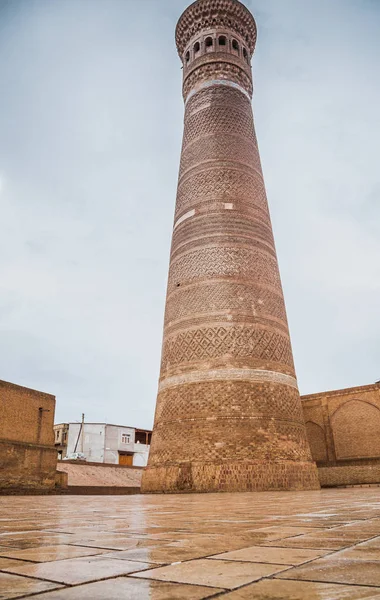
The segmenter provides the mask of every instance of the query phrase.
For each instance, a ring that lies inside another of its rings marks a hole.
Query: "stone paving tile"
[[[278,526],[270,526],[272,527],[262,528],[258,530],[249,529],[248,532],[257,534],[258,536],[262,536],[265,540],[269,541],[273,541],[286,538],[290,538],[292,537],[315,532],[315,529],[307,527],[300,527],[294,526],[290,527]]]
[[[343,520],[320,519],[314,518],[308,517],[310,518],[305,518],[291,519],[285,518],[281,520],[281,524],[285,526],[289,526],[304,527],[309,528],[314,531],[318,530],[327,529],[334,527],[343,526],[347,524],[347,520],[341,521]]]
[[[0,572],[0,600],[8,600],[21,597],[35,593],[59,588],[62,586],[52,583],[23,577]]]
[[[63,534],[53,534],[49,532],[41,532],[30,531],[26,532],[19,532],[15,535],[4,534],[0,536],[0,547],[13,547],[21,549],[26,548],[30,548],[44,545],[65,544],[72,542],[72,536]]]
[[[223,600],[365,600],[375,600],[380,598],[380,589],[376,592],[376,588],[357,586],[350,586],[335,584],[295,581],[262,580],[261,581],[232,592],[226,594],[222,596]]]
[[[338,559],[350,559],[373,560],[380,560],[380,537],[377,537],[369,541],[361,543],[349,548],[336,553],[334,556]]]
[[[105,556],[120,559],[124,559],[163,564],[170,564],[174,562],[182,561],[211,556],[217,553],[232,550],[244,548],[249,544],[249,540],[232,539],[226,536],[213,536],[210,538],[205,536],[201,538],[197,537],[192,540],[188,539],[159,545],[150,547],[144,545],[124,551],[106,554]],[[318,556],[324,555],[324,552],[319,552]]]
[[[334,539],[339,538],[346,540],[350,543],[358,543],[366,540],[375,536],[380,533],[380,527],[378,526],[373,528],[371,532],[365,529],[365,524],[363,524],[363,528],[358,527],[358,530],[352,530],[346,526],[322,531],[317,533],[313,533],[309,536],[312,538],[324,540]]]
[[[109,535],[100,537],[92,539],[76,539],[69,543],[74,547],[90,548],[110,550],[127,550],[131,548],[134,548],[141,543],[141,538],[132,538],[120,537],[116,535]],[[153,545],[157,544],[157,541],[147,540],[146,545]]]
[[[23,562],[19,560],[16,560],[8,558],[4,558],[0,557],[0,570],[7,570],[8,567],[17,566],[19,566],[23,564],[30,564],[27,562]]]
[[[208,554],[213,554],[229,550],[235,550],[246,547],[265,542],[265,538],[244,533],[240,535],[236,534],[226,535],[222,529],[219,535],[214,534],[210,535],[193,533],[179,534],[174,540],[156,540],[155,545],[165,547],[201,548],[209,548]]]
[[[338,583],[362,585],[368,585],[380,587],[380,561],[340,559],[337,559],[333,557],[318,559],[312,562],[302,566],[293,568],[288,572],[275,576],[279,578],[314,581],[322,581],[334,583]]]
[[[19,574],[65,584],[74,585],[127,574],[149,568],[151,565],[140,562],[106,559],[102,557],[93,557],[89,558],[82,558],[63,560],[51,562],[30,564],[19,567],[10,567],[7,571],[15,574]]]
[[[246,548],[239,550],[216,555],[209,557],[212,559],[261,563],[267,563],[281,565],[298,565],[321,557],[329,551],[319,551],[304,549],[282,548],[271,548],[259,546],[256,547]]]
[[[178,547],[174,548],[162,547],[157,548],[140,548],[103,555],[106,557],[125,560],[139,561],[151,563],[166,564],[200,558],[210,555],[212,551],[208,549],[203,549],[194,547],[184,548]]]
[[[269,542],[264,542],[263,545],[270,547],[282,547],[291,548],[325,550],[327,551],[340,550],[356,543],[355,539],[352,541],[341,538],[322,538],[306,535],[304,536],[298,536],[294,538],[290,538]]]
[[[71,546],[61,544],[63,545],[47,546],[43,546],[18,550],[0,550],[0,557],[5,557],[19,559],[34,562],[44,562],[55,561],[63,559],[102,554],[107,550],[93,549],[82,547]]]
[[[294,493],[224,494],[106,497],[57,497],[0,497],[0,562],[0,575],[25,586],[13,590],[9,584],[1,586],[0,600],[29,597],[33,593],[47,600],[91,598],[137,598],[159,600],[202,598],[216,595],[220,598],[275,600],[355,600],[361,598],[380,598],[380,502],[377,488]],[[63,583],[65,587],[55,591],[47,591]],[[34,560],[42,561],[31,563],[14,558]],[[49,549],[55,547],[55,556]]]
[[[177,584],[157,581],[143,580],[139,580],[131,578],[120,577],[120,578],[64,589],[54,592],[40,594],[33,596],[33,600],[149,600],[203,600],[223,591],[222,589],[210,588],[200,586]]]
[[[146,571],[142,573],[137,573],[135,577],[149,578],[157,580],[208,586],[222,588],[233,589],[278,572],[284,569],[283,565],[258,564],[228,561],[201,559],[158,568]]]

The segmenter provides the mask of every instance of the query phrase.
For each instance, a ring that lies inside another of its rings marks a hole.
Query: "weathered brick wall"
[[[324,430],[320,425],[313,422],[307,421],[306,426],[307,434],[310,446],[312,450],[312,455],[313,459],[317,462],[325,462],[327,459],[327,455],[326,438]]]
[[[377,461],[377,464],[367,464],[365,463],[357,465],[356,464],[332,466],[323,467],[323,466],[318,467],[318,473],[322,487],[331,487],[351,485],[370,484],[380,484],[380,461]]]
[[[309,441],[313,457],[317,462],[320,480],[322,486],[341,485],[351,485],[363,483],[380,483],[380,383],[366,386],[357,387],[311,395],[301,397]]]
[[[67,474],[69,486],[97,486],[140,487],[143,469],[139,467],[134,467],[115,465],[107,465],[102,463],[98,464],[94,463],[76,463],[69,461],[59,461],[57,468],[59,472]]]
[[[0,381],[0,490],[19,489],[49,489],[54,487],[57,457],[57,453],[54,447],[54,434],[53,429],[55,405],[55,400],[54,396],[2,381]]]
[[[0,492],[9,488],[24,489],[45,489],[54,488],[55,484],[55,477],[57,461],[57,453],[55,448],[30,444],[0,440]]]
[[[54,423],[55,401],[55,397],[49,394],[27,388],[3,381],[0,381],[0,439],[6,439],[23,442],[34,443],[39,443],[45,445],[54,445],[54,434],[53,427]]]

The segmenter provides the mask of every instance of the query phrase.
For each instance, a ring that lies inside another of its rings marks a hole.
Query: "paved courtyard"
[[[223,598],[227,600],[347,600],[380,598],[380,488],[357,488],[316,492],[161,496],[0,497],[0,599],[29,597],[44,600],[130,600],[199,600],[207,598]]]

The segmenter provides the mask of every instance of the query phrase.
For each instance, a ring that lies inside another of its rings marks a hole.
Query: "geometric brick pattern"
[[[214,246],[203,248],[181,255],[173,261],[170,268],[168,289],[179,287],[182,283],[191,281],[198,278],[225,277],[233,276],[247,278],[259,283],[272,286],[280,291],[281,285],[276,258],[256,249],[234,246],[234,247]]]
[[[197,463],[219,463],[231,459],[231,448],[233,451],[233,461],[244,461],[253,460],[264,461],[273,453],[273,447],[279,447],[276,460],[302,461],[303,458],[310,461],[309,447],[306,439],[304,423],[274,421],[270,418],[253,418],[241,420],[239,416],[235,417],[230,417],[226,419],[219,419],[215,422],[204,420],[186,419],[186,440],[191,440],[193,436],[198,437],[200,426],[202,435],[203,444],[191,445],[191,461]],[[150,467],[173,463],[186,463],[189,459],[189,450],[183,439],[183,420],[165,423],[156,426],[156,432],[154,444],[151,449],[152,453]],[[238,439],[249,437],[251,443],[239,444]],[[282,443],[285,438],[287,443]]]
[[[223,107],[227,110],[233,103],[234,111],[229,115],[225,113],[225,118],[230,118],[237,111],[244,114],[236,117],[238,118],[249,119],[251,114],[249,110],[250,106],[250,101],[246,96],[242,95],[240,91],[232,88],[220,87],[213,86],[203,91],[202,95],[198,94],[191,97],[187,103],[186,108],[187,115],[192,116],[200,110],[211,107]],[[253,119],[251,118],[248,126],[252,134],[254,135]],[[205,123],[204,126],[207,129],[213,126],[213,122],[209,123]],[[190,126],[187,120],[185,123],[185,131]],[[245,139],[246,132],[242,129],[242,134]],[[253,141],[257,143],[255,135]],[[220,134],[226,133],[223,131],[219,131]]]
[[[180,171],[180,180],[189,170],[206,161],[214,162],[221,161],[234,161],[250,167],[253,173],[252,165],[259,165],[259,158],[257,146],[255,142],[251,140],[247,140],[244,135],[237,135],[236,132],[231,132],[228,136],[223,133],[219,135],[217,139],[212,135],[204,136],[202,145],[197,144],[190,144],[185,147],[181,156]]]
[[[193,329],[165,338],[162,356],[161,368],[163,372],[178,364],[227,356],[239,358],[249,357],[271,361],[285,364],[293,368],[292,355],[289,338],[285,335],[264,329],[260,329],[254,326],[235,326],[231,327],[225,326],[219,326],[199,329]]]
[[[186,122],[184,133],[183,145],[185,146],[192,142],[201,135],[208,135],[222,133],[224,136],[232,133],[239,135],[243,135],[250,141],[255,141],[255,136],[252,117],[246,110],[233,110],[230,106],[221,104],[217,105],[213,104],[211,107],[207,106],[201,110],[189,116]],[[241,95],[239,91],[236,93]],[[247,103],[249,101],[244,98]]]
[[[268,316],[286,323],[285,307],[282,294],[267,288],[253,284],[238,283],[234,281],[220,281],[205,283],[201,291],[197,286],[180,287],[175,289],[166,307],[165,321],[167,326],[178,320],[205,313],[217,313],[228,310],[240,312],[245,315]]]
[[[249,215],[228,214],[225,210],[224,213],[219,214],[211,213],[201,214],[184,222],[181,228],[176,228],[173,234],[171,258],[181,253],[191,242],[194,246],[197,241],[203,246],[209,243],[206,239],[207,237],[211,242],[216,241],[229,241],[232,235],[236,240],[242,244],[247,243],[255,243],[255,241],[260,241],[265,249],[275,257],[274,241],[270,225],[257,218],[253,218]],[[203,234],[200,237],[200,228]]]
[[[252,15],[236,0],[197,0],[181,17],[177,30],[178,49],[183,63],[183,93],[185,100],[184,130],[169,271],[160,380],[150,457],[142,482],[142,491],[214,491],[266,489],[303,489],[318,488],[317,470],[311,458],[295,375],[284,302],[251,106],[252,77],[249,63],[256,39],[256,27]]]
[[[181,212],[185,212],[190,206],[194,207],[208,200],[220,200],[224,202],[248,202],[266,211],[267,205],[264,184],[261,176],[253,170],[246,172],[231,164],[229,167],[209,166],[201,171],[192,171],[187,174],[186,178],[182,178],[179,184],[178,191],[176,211],[176,215]]]
[[[278,385],[274,386],[270,383],[263,383],[253,388],[249,383],[242,381],[217,381],[196,383],[186,386],[185,392],[179,387],[168,388],[160,391],[160,400],[155,417],[156,425],[162,427],[165,423],[182,419],[185,413],[188,419],[198,419],[207,418],[211,411],[214,417],[218,417],[225,420],[229,417],[250,417],[271,419],[274,413],[281,420],[286,422],[292,420],[300,425],[304,425],[303,414],[300,406],[298,391],[294,389],[289,390],[287,385]],[[306,460],[309,454],[305,454],[304,459]]]
[[[196,71],[193,71],[185,77],[183,87],[183,96],[185,100],[196,85],[204,82],[208,82],[213,79],[217,78],[221,80],[226,79],[230,79],[243,87],[252,96],[253,89],[252,82],[245,69],[234,64],[224,61],[214,62],[212,64],[201,64]]]

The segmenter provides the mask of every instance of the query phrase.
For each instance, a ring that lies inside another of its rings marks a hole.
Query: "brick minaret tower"
[[[144,492],[279,490],[284,489],[315,489],[319,487],[316,466],[311,460],[295,373],[284,302],[251,107],[252,79],[250,62],[256,43],[256,24],[250,12],[238,0],[197,0],[179,18],[176,33],[176,43],[183,65],[183,94],[185,105],[185,122],[170,261],[160,379],[151,451],[142,486]]]

